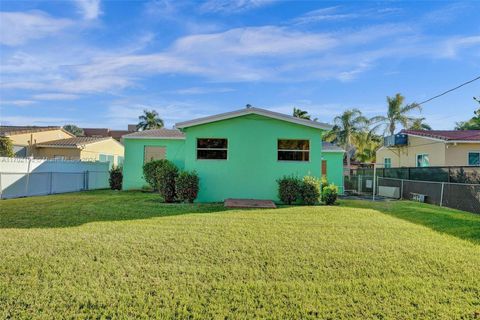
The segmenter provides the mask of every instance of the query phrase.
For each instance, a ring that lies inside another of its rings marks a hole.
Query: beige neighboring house
[[[17,157],[25,157],[34,156],[35,144],[55,140],[70,138],[74,137],[74,135],[57,126],[0,126],[0,136],[8,137],[11,139],[14,146],[14,151]]]
[[[377,151],[376,155],[377,163],[383,163],[385,167],[417,167],[440,166],[480,166],[480,130],[467,130],[463,131],[451,130],[440,131],[438,130],[403,130],[398,134],[391,137],[387,137],[383,146]]]
[[[22,127],[0,126],[0,135],[9,137],[12,141],[14,145],[14,150],[17,157],[27,157],[31,156],[37,158],[73,160],[94,161],[100,161],[109,162],[113,165],[122,165],[124,157],[124,146],[112,137],[76,137],[68,132],[59,127]]]
[[[123,165],[124,155],[124,146],[112,137],[74,137],[70,138],[50,141],[36,144],[35,157],[41,158],[74,160],[95,161],[110,162],[111,165]]]

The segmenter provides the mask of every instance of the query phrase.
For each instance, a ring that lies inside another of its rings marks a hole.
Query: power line
[[[464,83],[463,83],[453,88],[439,94],[433,97],[419,103],[417,104],[420,105],[421,105],[433,100],[446,94],[453,91],[458,89],[464,86],[480,79],[480,76],[477,77]]]

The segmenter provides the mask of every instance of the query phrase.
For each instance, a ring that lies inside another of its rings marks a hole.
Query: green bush
[[[13,144],[12,140],[8,137],[0,137],[0,156],[3,157],[14,157],[15,155],[14,151]]]
[[[186,171],[182,171],[178,176],[175,181],[175,187],[177,199],[183,202],[187,202],[192,203],[197,197],[199,189],[199,176],[195,171],[191,172]]]
[[[280,200],[284,203],[289,205],[295,202],[300,197],[302,181],[298,178],[294,176],[285,176],[277,180],[278,186],[278,192]]]
[[[161,160],[156,160],[145,163],[143,167],[143,175],[146,182],[152,187],[154,191],[158,191],[163,198],[165,202],[173,202],[175,199],[175,179],[178,174],[178,169],[171,161],[164,159]]]
[[[112,167],[109,172],[109,180],[110,188],[113,190],[121,190],[122,188],[122,179],[123,181],[122,167],[116,166],[118,167]]]
[[[309,205],[313,205],[318,203],[319,202],[321,193],[320,192],[320,180],[314,177],[310,176],[305,176],[303,179],[301,186],[301,197],[304,204]]]
[[[159,169],[163,164],[162,160],[155,160],[145,163],[143,166],[143,176],[145,181],[152,187],[154,191],[158,191],[158,181],[159,181],[158,177]]]
[[[161,162],[158,167],[157,178],[157,184],[158,190],[160,194],[163,198],[165,202],[169,203],[174,202],[175,198],[175,180],[178,175],[178,168],[171,161],[167,160],[157,160]]]
[[[336,202],[338,194],[338,187],[333,184],[331,184],[329,185],[324,187],[322,191],[322,198],[323,202],[327,205],[332,205]]]

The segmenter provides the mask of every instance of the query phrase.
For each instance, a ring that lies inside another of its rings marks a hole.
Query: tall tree
[[[84,134],[84,133],[83,129],[73,124],[66,124],[68,125],[64,125],[63,128],[66,132],[67,131],[72,134],[78,137],[79,136],[83,136]]]
[[[474,112],[474,116],[470,119],[466,121],[462,122],[457,122],[456,125],[455,130],[480,130],[480,108],[479,108],[475,111]],[[474,100],[480,104],[480,98],[473,97]]]
[[[416,119],[409,116],[409,113],[414,110],[418,110],[421,111],[421,107],[419,104],[415,103],[404,105],[405,98],[399,92],[393,97],[387,97],[387,101],[388,107],[386,116],[378,116],[371,119],[372,122],[378,124],[377,127],[383,125],[385,126],[385,133],[389,133],[391,135],[395,134],[396,129],[398,124],[402,125],[405,128],[409,127],[410,123],[411,123]]]
[[[341,115],[334,118],[334,126],[332,130],[326,135],[326,139],[330,141],[335,142],[342,146],[346,152],[347,166],[350,173],[352,151],[354,150],[354,143],[355,135],[363,131],[367,126],[369,122],[368,119],[363,116],[360,110],[356,109],[351,109],[343,112]]]
[[[139,122],[137,125],[137,130],[142,130],[140,131],[146,130],[163,128],[164,124],[163,120],[160,118],[158,113],[154,110],[148,111],[150,110],[144,110],[144,114],[140,116],[139,117]]]
[[[308,120],[312,120],[311,117],[312,116],[308,114],[308,112],[295,107],[293,109],[293,114],[292,112],[293,117],[295,117]],[[317,121],[317,118],[314,118],[313,121]]]
[[[418,118],[414,120],[408,128],[410,130],[432,130],[431,126],[424,122],[425,118],[423,116],[422,118]]]

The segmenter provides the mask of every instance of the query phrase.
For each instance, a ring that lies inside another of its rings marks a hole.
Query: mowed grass
[[[0,201],[0,318],[7,318],[230,318],[323,318],[328,319],[351,318],[405,319],[420,318],[445,319],[480,319],[480,216],[463,212],[409,202],[374,203],[342,200],[340,207],[286,207],[274,210],[225,210],[222,205],[169,205],[160,203],[157,195],[138,192],[121,192],[100,191]]]

